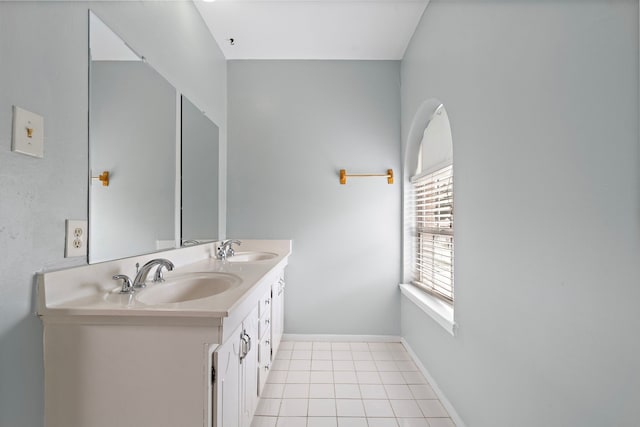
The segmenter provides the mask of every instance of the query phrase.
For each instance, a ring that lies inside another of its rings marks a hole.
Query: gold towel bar
[[[386,177],[388,184],[393,184],[393,169],[388,169],[386,174],[347,174],[345,169],[340,169],[340,184],[346,185],[347,177]]]

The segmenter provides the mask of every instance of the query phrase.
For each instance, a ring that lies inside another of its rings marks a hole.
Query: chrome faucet
[[[174,270],[174,264],[170,261],[166,259],[160,258],[151,260],[142,266],[138,271],[133,281],[132,286],[134,288],[142,288],[147,287],[145,283],[148,275],[151,269],[155,266],[157,266],[154,276],[153,282],[160,282],[164,281],[163,275],[162,271],[163,267],[170,271]]]
[[[233,240],[229,239],[221,242],[218,248],[217,253],[217,258],[221,260],[225,260],[229,257],[234,256],[235,252],[232,247],[233,244],[241,245],[243,243],[239,240]]]

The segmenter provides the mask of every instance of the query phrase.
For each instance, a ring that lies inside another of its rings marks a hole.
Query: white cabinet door
[[[243,427],[250,427],[251,421],[258,403],[258,328],[258,305],[243,322],[242,326],[245,339],[245,354],[240,362],[241,378],[241,416],[240,425]],[[224,427],[227,427],[225,423]]]
[[[261,339],[258,350],[258,396],[261,396],[267,378],[270,371],[271,361],[271,345],[270,341],[271,337],[271,332],[269,328]]]
[[[271,339],[272,357],[275,357],[283,334],[284,324],[284,293],[285,285],[283,275],[282,278],[276,283],[272,285],[272,300],[271,304],[272,308],[271,317]]]
[[[215,372],[215,378],[213,398],[214,416],[214,426],[219,427],[240,427],[240,394],[241,390],[240,383],[240,355],[242,350],[241,341],[242,326],[239,326],[225,343],[217,348],[213,355]]]

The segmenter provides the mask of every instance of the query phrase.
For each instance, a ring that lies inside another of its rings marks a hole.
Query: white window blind
[[[430,174],[417,176],[412,179],[415,222],[415,255],[414,284],[430,292],[449,301],[453,301],[454,244],[453,239],[453,166],[449,165]]]

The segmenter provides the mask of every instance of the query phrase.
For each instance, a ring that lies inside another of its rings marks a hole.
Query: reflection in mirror
[[[194,105],[184,96],[182,96],[181,164],[182,176],[182,204],[181,227],[182,244],[187,245],[210,240],[215,240],[218,235],[218,176],[219,130],[217,125],[210,120]]]
[[[102,186],[99,181],[91,180],[89,196],[89,262],[93,263],[152,252],[175,246],[176,136],[176,91],[167,81],[134,53],[95,14],[90,13],[90,33],[89,168],[92,178],[107,170],[110,175],[109,186]]]

